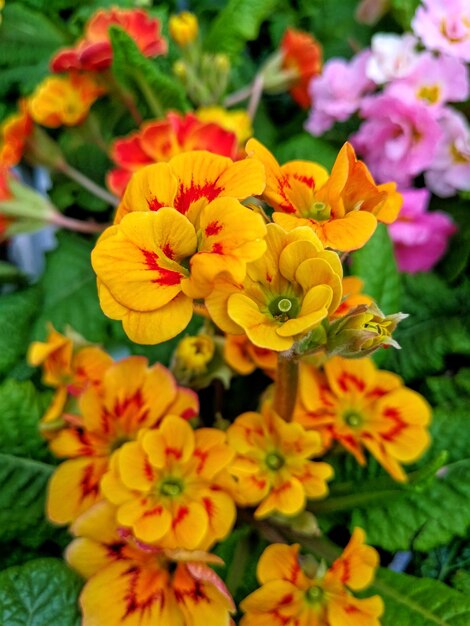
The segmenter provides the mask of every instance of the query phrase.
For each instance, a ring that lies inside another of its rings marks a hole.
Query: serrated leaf
[[[378,224],[376,231],[363,248],[354,252],[352,256],[351,272],[364,281],[364,293],[372,297],[383,312],[387,314],[398,312],[400,308],[400,276],[397,270],[392,244],[386,226],[382,224]]]
[[[55,250],[47,255],[46,269],[40,281],[44,294],[44,303],[42,311],[35,323],[33,333],[34,337],[43,338],[45,334],[47,322],[52,322],[58,331],[64,331],[67,324],[90,341],[99,342],[105,339],[108,321],[102,312],[99,305],[96,287],[96,277],[91,267],[90,256],[93,247],[93,243],[79,236],[66,232],[61,232],[57,234],[58,246]]]
[[[135,93],[143,95],[151,111],[154,116],[161,116],[169,109],[184,111],[188,109],[188,104],[184,90],[181,84],[173,78],[166,72],[159,69],[159,59],[150,60],[141,53],[133,39],[119,27],[111,27],[109,32],[113,50],[113,56],[112,71],[115,78],[123,87]]]
[[[328,142],[324,140],[310,135],[306,133],[301,133],[280,144],[275,150],[275,155],[281,164],[291,160],[295,160],[299,159],[313,161],[319,163],[328,169],[331,169],[335,161],[337,154],[337,150]]]
[[[210,52],[217,53],[225,53],[234,58],[242,51],[246,43],[257,38],[261,24],[273,13],[279,4],[279,0],[229,0],[212,24],[204,43],[205,49]]]
[[[50,465],[33,460],[0,453],[0,483],[2,487],[0,494],[0,541],[20,540],[23,545],[28,545],[35,547],[41,544],[54,531],[44,519],[45,493],[47,482],[54,468]]]
[[[470,598],[450,588],[441,582],[429,579],[420,579],[409,575],[395,573],[385,569],[381,569],[374,584],[368,591],[379,593],[385,602],[385,612],[380,621],[382,626],[468,626],[470,622]]]
[[[78,576],[73,572],[59,559],[46,558],[31,561],[23,565],[11,567],[0,573],[0,623],[4,626],[78,626],[81,622],[78,605],[78,596],[81,586],[81,582]]]
[[[9,378],[0,387],[0,452],[7,453],[13,455],[41,459],[47,458],[48,454],[46,442],[40,435],[38,427],[40,419],[44,413],[50,401],[52,395],[48,392],[39,393],[30,381],[20,382]]]
[[[406,490],[394,497],[384,498],[379,505],[369,504],[365,507],[354,510],[351,521],[351,528],[358,526],[365,529],[369,543],[390,551],[413,549],[419,551],[426,551],[446,543],[456,536],[464,537],[470,526],[470,459],[448,466],[445,472],[440,472],[434,481],[423,491]]]
[[[40,291],[36,286],[28,289],[10,294],[0,296],[0,374],[7,373],[26,352],[28,345],[28,339],[31,322],[37,315],[38,309],[40,302]]]

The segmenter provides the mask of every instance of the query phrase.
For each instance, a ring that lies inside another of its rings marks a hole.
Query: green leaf
[[[46,322],[52,322],[58,331],[64,331],[66,324],[70,326],[90,341],[99,342],[105,339],[108,322],[101,310],[99,305],[96,286],[96,277],[91,267],[90,256],[94,244],[77,235],[66,232],[61,232],[57,235],[58,247],[47,256],[46,269],[40,281],[44,294],[44,305],[41,313],[37,318],[33,331],[34,337],[43,338],[46,332]]]
[[[464,537],[470,527],[470,459],[452,464],[440,471],[436,479],[421,490],[411,488],[385,498],[378,505],[370,504],[354,510],[351,522],[351,528],[358,526],[364,529],[370,543],[390,551],[413,549],[419,551],[426,551],[432,548],[446,543],[456,536]]]
[[[48,480],[54,468],[50,465],[33,460],[0,453],[0,483],[2,487],[0,494],[0,541],[9,541],[16,538],[24,545],[36,547],[55,532],[44,519],[45,499],[45,491]]]
[[[299,159],[313,161],[319,163],[330,170],[334,164],[337,154],[337,150],[328,142],[322,139],[310,135],[306,133],[302,133],[291,138],[279,145],[275,151],[275,155],[281,164],[291,160],[295,160]]]
[[[392,13],[397,21],[400,25],[405,31],[410,30],[411,26],[411,22],[414,15],[419,4],[419,0],[391,0],[391,5]]]
[[[234,58],[242,51],[247,41],[253,41],[258,37],[260,26],[276,9],[279,4],[279,0],[229,0],[212,24],[204,44],[207,51],[215,53],[225,53]]]
[[[12,455],[43,459],[49,457],[45,440],[41,437],[38,427],[40,419],[44,413],[50,401],[52,395],[48,392],[39,393],[30,381],[20,382],[9,378],[0,387],[0,452],[8,453]]]
[[[429,579],[421,579],[405,574],[398,574],[387,570],[381,569],[374,584],[368,591],[379,593],[385,602],[385,613],[380,621],[382,626],[467,626],[470,622],[470,598],[450,588],[441,582]]]
[[[425,394],[432,403],[437,405],[446,404],[451,406],[465,404],[467,407],[470,400],[470,368],[463,368],[456,373],[449,373],[442,376],[428,377],[426,380],[427,393]]]
[[[0,284],[24,284],[26,281],[26,277],[18,268],[11,264],[4,261],[0,261]]]
[[[383,312],[387,314],[398,312],[400,308],[400,276],[397,270],[391,241],[386,226],[379,223],[376,230],[372,237],[363,248],[354,252],[352,256],[351,272],[364,281],[364,293],[372,297]]]
[[[37,312],[40,301],[40,291],[36,286],[28,289],[10,294],[0,296],[0,375],[8,372],[15,364],[27,351],[29,331],[32,320],[37,316]]]
[[[45,558],[31,561],[23,565],[11,567],[0,573],[0,623],[4,626],[77,626],[81,623],[78,605],[78,596],[81,586],[81,582],[78,576],[73,572],[59,559]]]
[[[141,53],[133,39],[120,28],[113,26],[109,30],[113,51],[112,72],[117,82],[130,91],[137,94],[141,93],[145,99],[152,115],[156,117],[163,116],[166,111],[172,109],[183,111],[188,109],[188,104],[184,89],[180,83],[171,76],[167,69],[161,69],[163,62],[159,59],[150,60]]]

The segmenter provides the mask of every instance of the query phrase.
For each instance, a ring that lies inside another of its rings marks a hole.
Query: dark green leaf
[[[328,169],[331,169],[337,156],[337,151],[331,144],[324,140],[310,135],[306,133],[302,133],[291,138],[278,146],[274,153],[281,164],[291,160],[305,160],[314,161],[319,163]]]

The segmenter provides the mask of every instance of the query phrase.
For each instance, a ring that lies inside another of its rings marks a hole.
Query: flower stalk
[[[299,375],[299,361],[297,356],[294,351],[291,349],[279,353],[276,377],[273,407],[274,411],[287,422],[291,421],[296,401]]]

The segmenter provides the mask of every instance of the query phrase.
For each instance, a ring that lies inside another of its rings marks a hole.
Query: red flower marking
[[[207,460],[208,455],[208,451],[203,451],[197,448],[194,452],[194,457],[198,459],[199,461],[198,465],[195,472],[199,473],[201,472]]]
[[[211,252],[215,254],[224,254],[224,249],[222,244],[218,242],[219,243],[215,243],[212,247]]]
[[[144,471],[145,475],[149,480],[153,480],[154,477],[153,468],[147,459],[145,459],[144,464]]]
[[[197,415],[197,410],[196,412],[192,407],[186,409],[181,413],[181,417],[186,420],[190,420],[191,419]]]
[[[206,236],[213,236],[219,234],[223,229],[223,225],[219,223],[221,222],[216,221],[212,221],[214,222],[211,222],[206,226],[205,231]]]
[[[126,611],[122,617],[122,621],[136,612],[139,611],[144,615],[151,606],[156,603],[160,603],[160,611],[162,610],[165,603],[165,597],[163,589],[156,590],[144,600],[137,597],[137,588],[139,583],[139,579],[141,575],[141,570],[135,565],[129,568],[123,575],[124,577],[128,577],[129,589],[125,596],[126,606]]]
[[[179,507],[178,511],[175,517],[173,518],[172,523],[172,528],[173,530],[186,518],[189,513],[189,509],[184,506],[180,506],[182,507]]]
[[[366,386],[364,381],[352,374],[348,372],[342,372],[338,378],[337,382],[342,391],[346,392],[351,390],[351,386],[357,390],[364,391]]]
[[[214,502],[209,498],[205,497],[201,499],[205,508],[209,518],[212,518],[215,512],[215,507]]]
[[[197,604],[202,601],[209,603],[211,602],[210,598],[206,594],[203,589],[203,583],[197,580],[194,580],[194,587],[191,589],[174,589],[175,598],[177,602],[184,602],[185,598],[189,597],[191,601],[195,604]]]
[[[283,176],[282,178],[278,179],[278,190],[284,201],[280,206],[282,212],[290,214],[294,214],[297,212],[295,207],[294,207],[289,199],[288,199],[286,191],[287,189],[291,189],[291,185],[289,180],[287,176]]]
[[[313,189],[315,186],[315,181],[313,177],[314,176],[309,176],[297,174],[294,174],[293,177],[300,182],[301,182],[308,186],[309,188]]]
[[[190,206],[198,200],[205,197],[209,203],[216,198],[224,188],[217,186],[217,181],[212,181],[201,185],[194,184],[189,187],[181,186],[174,200],[174,206],[180,213],[184,214],[189,210]]]
[[[359,611],[360,610],[356,607],[352,605],[348,605],[344,607],[345,612],[348,614],[358,613]]]
[[[144,256],[148,269],[159,273],[159,276],[151,281],[161,286],[169,286],[178,285],[181,281],[181,274],[177,271],[165,269],[159,265],[159,255],[155,252],[142,249],[140,250]]]
[[[160,201],[155,197],[146,200],[150,211],[157,211],[161,208],[165,206],[165,203]]]
[[[165,256],[172,260],[174,260],[175,253],[170,244],[169,242],[165,243],[163,247],[162,246],[162,251]]]
[[[81,480],[80,485],[82,492],[82,499],[90,495],[96,496],[99,491],[99,480],[102,476],[98,476],[98,481],[94,475],[94,467],[92,463],[91,463],[85,467],[83,471]]]
[[[408,425],[401,419],[401,415],[398,409],[391,407],[387,407],[383,412],[384,417],[391,419],[394,423],[390,429],[386,433],[382,433],[382,438],[388,441],[393,441]]]
[[[181,449],[169,447],[169,446],[165,448],[165,454],[168,456],[172,456],[177,460],[181,459],[182,455],[182,453]]]
[[[159,505],[151,509],[146,510],[143,515],[144,518],[156,516],[161,516],[161,515],[163,511],[163,507]]]

